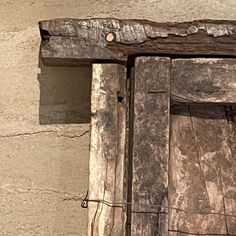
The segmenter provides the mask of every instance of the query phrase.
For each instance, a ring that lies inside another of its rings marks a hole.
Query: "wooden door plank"
[[[171,124],[169,174],[169,202],[170,206],[187,211],[185,212],[172,209],[169,212],[169,230],[171,236],[184,234],[203,235],[234,235],[236,227],[236,218],[223,216],[223,214],[235,214],[236,190],[235,159],[235,129],[227,121],[225,113],[225,107],[221,106],[180,106],[176,106],[172,109]]]
[[[167,235],[167,212],[164,206],[167,206],[168,172],[169,142],[169,120],[170,98],[170,77],[169,73],[170,59],[165,57],[141,57],[136,59],[135,66],[134,103],[134,116],[133,139],[133,170],[132,193],[132,201],[134,204],[132,209],[131,228],[131,235],[140,236]],[[161,207],[152,207],[153,204],[163,206]]]
[[[171,98],[173,103],[189,103],[187,104],[202,103],[215,104],[219,103],[223,104],[236,103],[236,59],[227,59],[205,58],[197,58],[193,59],[180,59],[172,60],[171,90]]]
[[[211,206],[212,212],[219,212],[231,215],[236,215],[236,171],[236,138],[235,140],[236,135],[235,124],[228,121],[227,118],[227,113],[225,107],[218,107],[214,106],[207,109],[210,119],[204,119],[204,122],[196,116],[199,112],[204,115],[205,107],[196,111],[196,109],[190,109],[190,115],[192,119],[193,128],[195,132],[196,141],[199,147],[199,151],[201,156],[200,161],[205,179],[207,189]],[[226,234],[235,235],[236,233],[236,217],[224,217],[226,230]],[[214,120],[214,114],[218,118]],[[206,131],[207,127],[207,135],[203,135]]]
[[[124,66],[113,64],[94,64],[92,71],[92,85],[91,104],[92,108],[91,127],[91,142],[89,167],[90,171],[89,176],[89,199],[96,200],[104,200],[112,203],[119,202],[123,202],[124,192],[123,186],[124,178],[125,135],[126,117],[126,101],[125,88],[126,70]],[[124,207],[112,207],[100,202],[89,202],[88,217],[88,236],[98,236],[123,235],[124,229]]]

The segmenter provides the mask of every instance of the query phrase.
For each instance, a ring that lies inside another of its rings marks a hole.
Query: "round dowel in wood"
[[[111,32],[107,34],[105,38],[107,42],[113,42],[114,41],[116,36],[115,33]]]

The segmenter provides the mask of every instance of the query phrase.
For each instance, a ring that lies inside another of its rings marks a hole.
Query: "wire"
[[[215,215],[227,217],[232,217],[236,218],[236,215],[232,214],[228,214],[217,212],[203,212],[189,211],[179,208],[171,206],[164,206],[156,204],[146,204],[142,203],[124,202],[115,202],[113,203],[105,200],[97,199],[89,199],[88,196],[88,192],[87,192],[85,197],[75,197],[63,199],[66,201],[67,200],[83,201],[81,203],[81,207],[84,208],[88,208],[88,203],[91,202],[99,203],[107,205],[107,206],[116,208],[117,207],[123,208],[123,207],[128,205],[137,206],[145,206],[150,208],[154,208],[153,211],[143,211],[143,213],[152,213],[161,214],[166,212],[161,212],[156,210],[156,208],[158,208],[174,210],[186,213],[187,214],[191,214],[210,215]]]

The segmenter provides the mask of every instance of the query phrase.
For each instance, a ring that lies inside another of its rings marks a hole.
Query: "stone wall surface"
[[[236,0],[112,0],[1,0],[0,9],[0,148],[0,235],[12,236],[25,235],[43,235],[47,236],[56,235],[86,235],[86,210],[80,208],[80,202],[74,200],[86,192],[88,185],[88,176],[90,101],[91,68],[67,68],[45,67],[39,61],[38,55],[40,40],[37,22],[44,19],[68,17],[80,18],[103,17],[132,18],[140,18],[158,21],[188,21],[196,19],[236,19]]]

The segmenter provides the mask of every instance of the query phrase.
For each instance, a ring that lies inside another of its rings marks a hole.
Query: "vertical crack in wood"
[[[196,145],[197,149],[197,160],[199,167],[201,178],[205,188],[206,192],[206,194],[208,201],[210,212],[211,210],[211,208],[210,199],[206,183],[206,181],[203,170],[202,169],[200,158],[201,156],[201,152],[198,141],[196,135],[194,126],[191,113],[191,109],[189,105],[188,107],[189,115],[190,125],[192,130]]]
[[[117,167],[118,153],[116,153],[115,164],[115,174],[114,179],[116,184],[117,178],[117,174],[116,176],[117,171]],[[114,222],[115,216],[115,211],[113,211],[113,219],[111,228],[111,232],[113,232],[115,226]],[[117,130],[119,130],[119,121],[120,119],[118,111],[117,114],[117,120],[118,118],[117,126]],[[114,191],[114,197],[113,202],[117,202],[116,201],[115,197],[117,192],[117,188],[115,188]],[[118,145],[119,140],[118,138],[118,142],[116,144],[117,147],[115,148],[118,150],[119,143]],[[118,107],[116,107],[115,109],[117,112]]]
[[[133,67],[128,69],[129,73],[129,100],[128,121],[128,130],[129,128],[128,135],[128,148],[127,175],[127,202],[132,202],[132,191],[133,171],[133,133],[134,123],[133,124],[134,117],[134,92],[135,86],[134,79],[135,68]],[[132,210],[132,205],[128,204],[130,205],[127,205],[127,211],[126,215],[127,219],[126,226],[126,236],[132,236],[131,233],[131,224],[132,216],[131,218]]]
[[[234,106],[230,107],[224,106],[225,114],[225,118],[227,121],[229,127],[233,129],[233,133],[232,131],[233,137],[235,133],[235,131],[234,133],[235,121],[235,117],[236,113],[235,112],[235,108]],[[224,213],[227,214],[225,198],[225,192],[223,187],[223,183],[221,171],[220,172],[220,183],[223,195],[223,197],[222,202],[223,200],[223,205]],[[231,157],[234,163],[235,168],[236,166],[236,160],[233,155],[233,150],[230,142],[228,146],[229,148]],[[225,215],[225,219],[226,231],[229,235],[230,233],[228,221],[226,216]],[[231,135],[229,138],[229,142],[231,139]],[[236,140],[233,141],[235,144]],[[234,136],[233,138],[234,140]]]
[[[225,214],[227,214],[226,209],[225,201],[225,197],[223,195],[222,200],[223,207],[224,213]],[[226,233],[229,234],[228,224],[227,221],[227,217],[226,216],[224,217],[225,221]],[[221,184],[222,186],[222,180],[220,176]],[[222,187],[222,191],[223,193],[223,189]]]

